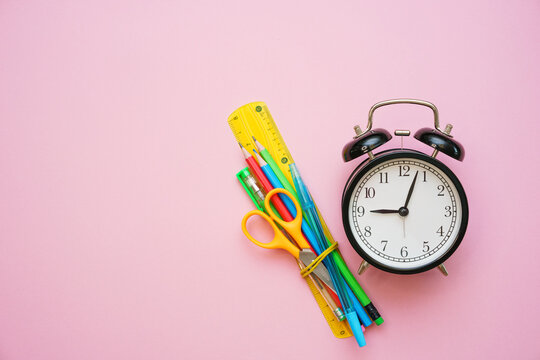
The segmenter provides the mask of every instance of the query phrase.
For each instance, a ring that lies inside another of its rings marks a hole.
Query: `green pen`
[[[384,321],[373,305],[371,301],[352,273],[342,257],[339,251],[335,251],[334,259],[338,268],[351,289],[362,305],[368,309],[371,317],[377,325],[381,325]],[[284,188],[293,194],[298,201],[299,199],[297,193],[285,176],[267,149],[252,136],[254,142],[259,152],[259,153],[272,169],[282,184]],[[324,225],[324,221],[319,211],[315,205],[319,219]],[[313,226],[305,216],[305,220],[309,226]]]

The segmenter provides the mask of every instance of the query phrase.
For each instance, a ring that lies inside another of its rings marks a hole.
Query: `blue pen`
[[[269,181],[274,188],[284,188],[281,182],[277,177],[274,172],[271,168],[260,155],[257,151],[254,150],[255,155],[260,166]],[[306,238],[317,254],[317,255],[321,253],[320,248],[313,245],[313,244],[317,244],[315,235],[309,225],[303,220],[301,226],[302,231]],[[294,204],[291,199],[287,196],[282,194],[278,194],[293,218],[296,217],[296,208]],[[341,321],[345,319],[344,315],[341,311],[337,313],[335,312],[336,317]],[[335,293],[336,291],[335,286],[332,286],[332,284],[327,284]]]
[[[317,239],[319,250],[323,252],[326,248],[324,238],[324,233],[313,201],[306,186],[305,185],[295,164],[294,163],[289,165],[296,191],[298,195],[300,204],[308,220],[313,227]],[[351,305],[348,294],[345,290],[345,283],[337,270],[332,256],[328,256],[323,261],[327,267],[330,273],[346,315],[347,319],[352,330],[358,345],[362,347],[366,345],[360,322],[356,312]]]
[[[274,188],[284,188],[281,182],[277,177],[271,168],[258,153],[258,152],[254,150],[255,156],[263,172]],[[322,252],[316,241],[316,237],[309,225],[304,221],[302,221],[301,228],[303,233],[314,250],[317,255]],[[296,217],[296,207],[292,201],[288,196],[282,194],[278,194],[293,218]],[[343,321],[346,317],[343,311],[339,307],[333,311],[335,316],[339,321]],[[329,271],[331,283],[324,282],[339,296],[337,297],[340,298],[335,287],[335,282],[332,272]]]
[[[347,283],[343,282],[345,290],[350,299],[352,299],[354,309],[356,310],[362,324],[366,327],[370,326],[372,322],[364,309],[359,302]],[[256,157],[262,170],[274,188],[285,188],[272,169],[258,153],[254,151]],[[324,250],[319,247],[312,229],[310,227],[304,220],[302,223],[302,231],[314,249],[317,254],[320,254]],[[296,217],[296,208],[289,197],[279,194],[282,200],[293,217]],[[336,316],[341,322],[345,317],[343,313],[337,313]]]

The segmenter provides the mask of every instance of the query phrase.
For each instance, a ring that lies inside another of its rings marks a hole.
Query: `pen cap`
[[[356,313],[354,311],[346,313],[346,317],[357,343],[360,347],[362,347],[366,345],[366,343],[362,328],[359,320]]]
[[[305,208],[313,205],[313,201],[306,187],[303,182],[295,163],[289,165],[289,166],[293,180],[294,186],[299,199],[300,204],[305,211]]]

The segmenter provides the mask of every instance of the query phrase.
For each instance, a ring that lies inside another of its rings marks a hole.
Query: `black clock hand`
[[[408,193],[405,204],[403,207],[406,208],[409,202],[414,189],[415,185],[417,179],[418,171],[417,171],[414,178],[409,190]]]
[[[388,214],[395,213],[399,213],[399,210],[380,209],[378,210],[371,210],[369,211],[373,213]]]

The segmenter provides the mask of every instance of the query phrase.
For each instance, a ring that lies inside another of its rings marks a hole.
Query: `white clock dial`
[[[442,170],[429,162],[413,157],[400,157],[382,162],[370,169],[359,179],[351,193],[348,210],[349,225],[353,236],[359,247],[370,257],[383,266],[400,270],[411,270],[423,267],[440,259],[451,249],[458,239],[463,213],[461,199],[455,184]],[[405,206],[408,194],[413,184],[415,180],[408,204]]]

